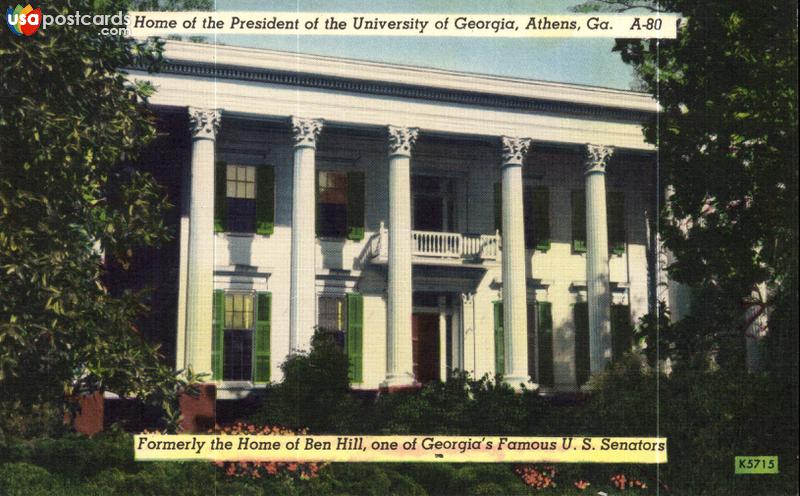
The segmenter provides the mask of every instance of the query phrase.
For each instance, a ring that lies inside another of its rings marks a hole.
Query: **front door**
[[[440,380],[439,318],[439,314],[421,313],[414,313],[412,320],[412,336],[413,370],[416,380],[421,383]]]

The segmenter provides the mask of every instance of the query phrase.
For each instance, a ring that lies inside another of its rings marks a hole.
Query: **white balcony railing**
[[[422,259],[433,260],[438,259],[443,260],[480,262],[489,260],[493,261],[498,259],[500,252],[500,239],[499,232],[491,235],[439,232],[414,230],[412,234],[412,256],[418,261]],[[370,258],[377,258],[381,261],[385,261],[388,257],[388,231],[382,223],[379,230],[370,240],[367,253]]]

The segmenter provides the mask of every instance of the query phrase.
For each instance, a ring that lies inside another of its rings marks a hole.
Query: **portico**
[[[640,304],[639,288],[646,287],[645,243],[637,238],[643,218],[606,204],[607,194],[625,194],[626,205],[640,205],[639,192],[626,190],[628,173],[650,150],[641,138],[637,119],[653,105],[628,93],[430,71],[422,80],[391,66],[338,61],[308,57],[308,68],[321,78],[315,83],[300,76],[293,91],[278,83],[249,84],[246,77],[276,77],[289,63],[280,52],[253,51],[255,68],[210,77],[196,76],[188,86],[180,74],[168,71],[155,77],[160,88],[152,103],[164,109],[183,109],[193,136],[188,184],[188,218],[181,222],[182,269],[179,281],[177,367],[208,373],[222,386],[251,387],[280,378],[280,365],[289,354],[309,350],[313,334],[323,328],[341,334],[342,346],[353,359],[353,387],[391,389],[415,384],[416,325],[438,330],[438,367],[501,375],[511,387],[537,387],[540,377],[562,389],[577,384],[576,365],[582,358],[580,305],[587,307],[588,369],[596,374],[612,359],[612,306]],[[381,97],[392,105],[375,105],[374,97],[342,82],[333,98],[321,85],[325,80],[346,81],[355,77],[408,94]],[[420,291],[439,295],[447,302],[434,317],[415,317],[414,295]],[[200,65],[202,47],[168,43],[167,59]],[[620,251],[611,250],[612,219],[629,227]],[[216,108],[189,108],[187,102],[202,101],[213,83]],[[221,49],[222,66],[235,64],[244,48]],[[236,222],[214,224],[225,201]],[[576,216],[576,192],[582,193],[582,215]],[[505,98],[518,103],[524,112],[504,107]],[[252,373],[230,363],[253,362]],[[612,185],[605,184],[613,152]],[[258,227],[241,233],[251,222]],[[625,165],[616,170],[619,155]]]

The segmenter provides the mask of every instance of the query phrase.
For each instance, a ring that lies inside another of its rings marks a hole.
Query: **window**
[[[351,383],[359,383],[363,381],[363,296],[359,293],[354,292],[344,295],[320,295],[318,302],[318,335],[332,339],[335,344],[348,355],[348,375]]]
[[[346,297],[342,296],[320,296],[318,303],[318,332],[332,339],[340,349],[345,350],[345,338],[347,315]]]
[[[224,162],[218,162],[215,181],[215,232],[254,233],[265,235],[273,234],[274,226],[274,169],[270,166],[257,166],[228,164]]]
[[[616,361],[620,360],[625,353],[631,351],[634,342],[633,333],[633,326],[631,325],[630,308],[628,305],[611,305],[610,312],[610,321],[612,344],[612,359]]]
[[[550,302],[538,301],[528,303],[527,321],[528,325],[528,373],[535,381],[544,386],[554,386],[554,378],[553,342],[552,323],[552,309]]]
[[[364,239],[365,187],[365,177],[363,172],[357,171],[344,172],[320,171],[317,176],[317,235],[321,237],[338,238],[345,238],[353,240],[360,240]]]
[[[252,293],[236,292],[225,292],[217,289],[214,294],[212,362],[213,376],[215,380],[265,382],[269,381],[270,369],[271,294],[267,292]]]
[[[227,165],[226,172],[226,207],[228,232],[255,232],[256,210],[256,168],[252,166]]]
[[[624,195],[620,192],[609,192],[606,194],[608,245],[610,253],[616,255],[624,254],[626,241]],[[577,190],[572,192],[572,219],[573,251],[577,253],[585,253],[587,248],[586,239],[586,203],[584,191]]]
[[[413,175],[412,180],[413,201],[412,205],[413,215],[413,229],[422,231],[455,232],[454,206],[455,188],[451,178],[428,175]]]
[[[590,375],[590,336],[588,310],[588,302],[577,302],[573,308],[573,319],[575,334],[574,348],[576,381],[579,387],[583,385],[588,381]]]
[[[494,317],[495,365],[495,375],[503,375],[505,372],[505,357],[504,324],[504,309],[502,300],[493,301]]]
[[[347,233],[347,217],[348,189],[347,174],[342,172],[320,171],[319,175],[318,194],[318,234],[323,237],[344,238]]]
[[[580,190],[572,191],[571,198],[572,213],[571,217],[572,227],[572,250],[576,253],[585,253],[587,249],[586,238],[586,213],[585,196],[584,191]]]
[[[608,240],[610,252],[614,255],[621,256],[625,251],[626,234],[625,225],[625,211],[624,194],[621,192],[607,192],[607,212]]]
[[[547,252],[550,248],[549,205],[549,189],[539,186],[526,186],[524,189],[523,201],[524,199],[524,223],[525,245],[527,249],[533,249]]]
[[[223,380],[250,381],[252,373],[252,352],[254,321],[253,297],[249,294],[234,294],[225,294],[224,342]]]

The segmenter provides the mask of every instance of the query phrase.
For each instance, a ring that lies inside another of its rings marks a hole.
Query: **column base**
[[[522,389],[526,389],[537,390],[540,386],[536,383],[532,382],[529,376],[525,375],[518,376],[503,376],[503,382],[511,387],[516,391],[521,391]]]
[[[408,374],[389,374],[386,378],[380,385],[380,389],[393,390],[418,387],[418,384],[412,375]]]

